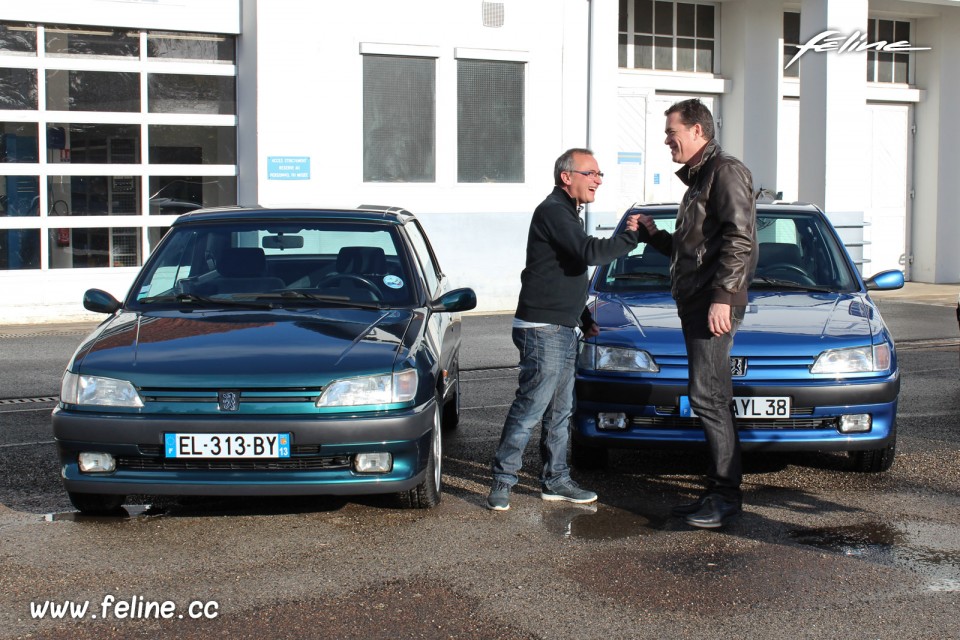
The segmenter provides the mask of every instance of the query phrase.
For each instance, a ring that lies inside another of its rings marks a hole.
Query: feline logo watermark
[[[912,47],[908,41],[898,41],[894,42],[880,41],[871,43],[867,41],[867,34],[855,31],[847,37],[834,30],[826,30],[816,35],[803,44],[795,45],[799,50],[784,68],[788,68],[792,65],[803,55],[809,51],[820,53],[834,51],[841,54],[867,51],[872,49],[878,52],[895,53],[910,51],[930,50],[930,47]]]

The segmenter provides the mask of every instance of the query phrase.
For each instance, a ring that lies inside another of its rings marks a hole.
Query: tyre
[[[452,397],[448,398],[443,406],[442,421],[442,425],[443,429],[448,430],[454,429],[458,426],[460,418],[460,402],[461,400],[460,387],[459,366],[457,362],[454,366],[453,372],[455,377],[453,385]]]
[[[572,439],[571,444],[571,462],[574,467],[581,470],[601,470],[607,468],[609,461],[609,453],[606,448],[589,445],[576,439]]]
[[[118,513],[125,499],[124,495],[82,493],[68,492],[68,496],[72,504],[84,515],[114,515]]]
[[[434,411],[434,422],[425,476],[422,482],[414,488],[399,494],[399,499],[401,507],[420,509],[431,508],[439,504],[442,494],[442,439],[441,435],[442,427],[442,406],[441,399],[438,393]]]
[[[885,447],[879,449],[851,452],[854,469],[859,472],[866,473],[874,473],[885,472],[891,468],[895,456],[896,444],[896,425],[894,424],[890,441]]]

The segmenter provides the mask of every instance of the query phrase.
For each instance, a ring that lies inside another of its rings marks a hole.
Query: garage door
[[[867,104],[868,139],[870,146],[863,157],[868,163],[868,198],[865,204],[864,219],[869,223],[864,230],[865,247],[863,273],[869,275],[888,269],[907,269],[907,235],[910,202],[908,180],[912,156],[911,133],[911,106],[902,104]]]
[[[863,153],[866,184],[863,206],[863,219],[866,224],[863,230],[862,272],[866,277],[886,269],[902,269],[909,280],[909,266],[905,258],[909,251],[908,236],[910,209],[909,187],[910,165],[912,161],[911,129],[912,115],[910,106],[904,104],[867,104],[865,112],[867,145]],[[783,200],[792,201],[798,199],[799,150],[799,100],[786,98],[782,101],[778,133],[778,173],[777,186],[783,193]],[[857,260],[858,248],[851,250]]]

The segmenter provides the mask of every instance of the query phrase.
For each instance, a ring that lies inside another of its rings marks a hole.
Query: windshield
[[[128,303],[131,308],[164,305],[188,306],[236,306],[252,304],[274,306],[411,306],[415,299],[414,286],[398,231],[393,224],[333,221],[318,222],[288,221],[215,222],[172,227],[138,280]]]
[[[859,286],[845,251],[825,219],[816,212],[772,211],[757,212],[759,252],[756,274],[750,290],[803,290],[845,292],[857,291]],[[631,253],[598,269],[595,285],[598,291],[611,292],[637,292],[670,290],[669,258],[642,241]],[[647,213],[654,218],[659,229],[674,232],[676,210],[659,210]]]

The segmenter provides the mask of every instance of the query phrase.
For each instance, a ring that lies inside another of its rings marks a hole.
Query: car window
[[[436,295],[440,277],[440,270],[437,264],[424,234],[418,222],[414,221],[407,224],[406,228],[415,252],[423,270],[426,283],[431,296]]]
[[[670,285],[669,265],[670,259],[651,245],[641,242],[627,255],[616,259],[608,265],[599,267],[597,273],[596,288],[601,291],[618,292],[637,292],[669,289]],[[672,233],[676,226],[676,211],[671,212],[647,214],[652,215],[658,228]]]
[[[775,211],[764,210],[757,213],[757,231],[759,247],[757,272],[750,289],[795,287],[812,287],[834,291],[855,291],[858,287],[855,270],[844,248],[824,218],[818,212],[789,210]],[[598,269],[595,286],[598,291],[615,292],[637,292],[669,289],[669,258],[647,243],[640,243],[632,252]],[[658,228],[671,232],[676,228],[675,211],[652,213]]]
[[[177,296],[194,296],[213,300],[272,296],[287,301],[317,297],[348,302],[408,306],[415,300],[415,289],[397,226],[392,224],[328,220],[315,222],[300,221],[228,222],[193,224],[173,227],[158,247],[135,286],[131,304],[171,304]]]

